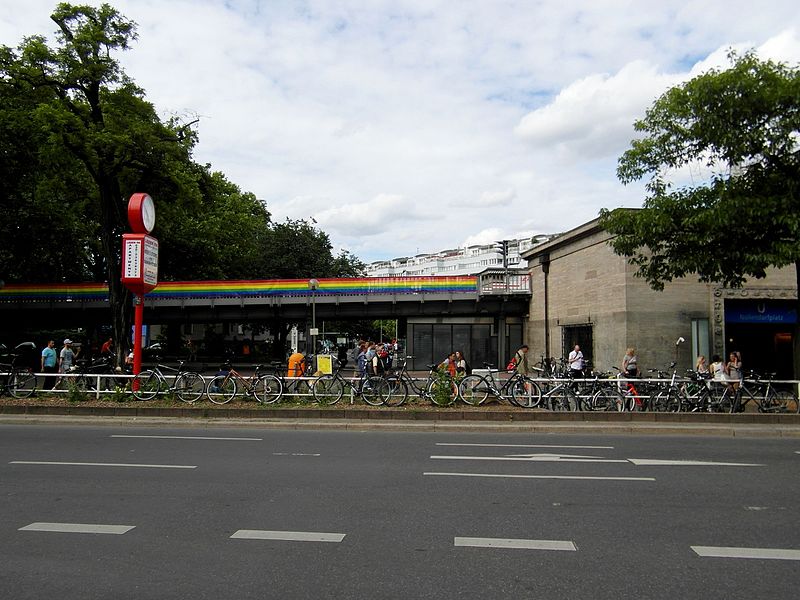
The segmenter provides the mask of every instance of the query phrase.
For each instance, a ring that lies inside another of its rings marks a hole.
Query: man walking
[[[54,348],[55,344],[55,340],[50,340],[47,345],[43,350],[41,354],[41,373],[57,373],[57,353]],[[43,389],[49,390],[52,389],[56,382],[56,377],[45,377]]]
[[[573,351],[569,355],[568,360],[570,371],[570,376],[574,378],[578,377],[583,378],[584,362],[584,356],[578,344],[575,344]]]

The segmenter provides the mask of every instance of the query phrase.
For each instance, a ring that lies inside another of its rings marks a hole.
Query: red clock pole
[[[135,193],[130,197],[128,205],[128,220],[133,233],[123,235],[122,260],[122,282],[134,295],[134,326],[133,353],[134,357],[133,374],[141,373],[142,353],[142,338],[144,303],[144,295],[157,286],[159,240],[149,235],[155,224],[155,210],[152,198],[146,193]]]
[[[134,305],[135,309],[134,320],[134,352],[133,373],[138,375],[141,371],[142,353],[142,336],[143,322],[144,304],[143,297],[139,295],[134,295]]]

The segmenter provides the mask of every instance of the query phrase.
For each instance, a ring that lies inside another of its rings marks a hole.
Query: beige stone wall
[[[692,277],[671,282],[660,292],[652,290],[643,279],[634,276],[636,269],[614,253],[606,242],[609,236],[588,224],[565,235],[563,239],[545,244],[537,252],[548,252],[550,259],[548,282],[550,354],[556,357],[566,356],[570,348],[562,348],[562,330],[565,325],[591,324],[593,328],[593,352],[595,365],[602,369],[620,366],[626,347],[635,346],[643,369],[664,368],[676,359],[681,370],[693,367],[691,328],[693,319],[710,319],[711,353],[724,343],[724,298],[796,298],[795,268],[771,269],[766,279],[748,281],[742,290],[729,290],[703,283]],[[545,276],[538,256],[534,253],[529,262],[533,293],[526,333],[526,340],[536,358],[545,353],[544,288]],[[682,336],[686,341],[676,348],[676,340]]]

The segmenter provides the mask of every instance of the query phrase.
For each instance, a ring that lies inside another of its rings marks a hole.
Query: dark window
[[[562,345],[564,353],[564,358],[567,358],[575,345],[579,345],[589,368],[594,368],[593,359],[593,338],[591,325],[582,325],[578,326],[564,326],[562,329]]]

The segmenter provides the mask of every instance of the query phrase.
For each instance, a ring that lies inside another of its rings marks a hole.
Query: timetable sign
[[[122,283],[135,294],[142,295],[156,287],[158,282],[158,269],[159,247],[158,240],[146,234],[123,234],[122,261]]]

